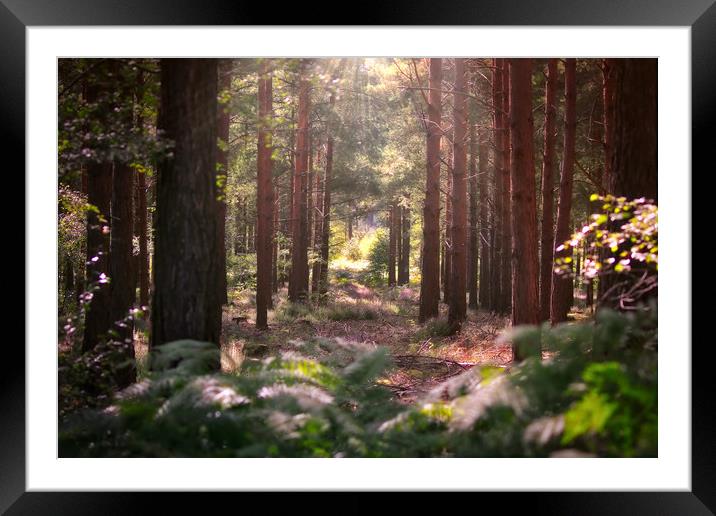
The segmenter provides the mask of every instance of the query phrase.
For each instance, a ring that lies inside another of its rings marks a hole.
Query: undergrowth
[[[105,405],[71,411],[60,420],[60,457],[544,457],[554,455],[657,456],[656,309],[623,315],[605,310],[598,312],[596,322],[516,328],[508,337],[526,345],[535,342],[554,353],[554,358],[542,362],[531,358],[507,371],[499,368],[473,368],[438,386],[423,399],[407,408],[394,400],[389,390],[378,382],[392,368],[388,350],[334,339],[291,341],[293,349],[277,357],[245,361],[239,374],[213,373],[219,351],[213,344],[190,341],[173,342],[160,347],[147,378],[107,399]]]

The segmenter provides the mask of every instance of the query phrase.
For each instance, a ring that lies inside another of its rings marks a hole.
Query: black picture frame
[[[28,26],[99,25],[293,25],[297,24],[358,25],[526,25],[691,26],[692,114],[692,168],[713,175],[711,148],[716,140],[716,4],[713,0],[600,0],[546,0],[424,1],[364,2],[349,15],[344,5],[317,2],[280,5],[221,0],[209,2],[185,0],[0,0],[0,144],[3,156],[17,158],[15,170],[25,169],[25,30]],[[707,356],[710,341],[692,347],[692,492],[478,493],[479,509],[502,499],[500,505],[514,507],[515,502],[529,504],[531,514],[669,514],[690,515],[713,514],[716,510],[716,428],[710,415],[716,410],[710,361]],[[116,514],[149,512],[151,507],[142,493],[73,493],[25,492],[25,351],[15,342],[5,341],[0,379],[0,511],[9,514]],[[176,504],[186,510],[192,507],[186,493],[166,493],[159,496],[166,513]],[[354,504],[342,506],[365,512],[374,506],[363,498]],[[299,507],[307,493],[294,493],[288,498]],[[201,498],[212,497],[212,505],[225,499],[227,495],[204,493]],[[440,503],[436,498],[415,494],[418,503]],[[335,13],[335,19],[321,20],[316,13]],[[243,507],[252,502],[241,493]],[[686,351],[691,342],[681,343]]]

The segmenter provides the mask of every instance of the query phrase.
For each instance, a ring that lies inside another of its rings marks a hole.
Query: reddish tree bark
[[[510,114],[510,69],[507,59],[503,60],[502,75],[504,124],[503,148],[502,201],[502,211],[503,227],[501,265],[502,272],[501,279],[501,312],[510,314],[512,302],[512,281],[511,264],[512,242],[511,195],[511,142],[509,118]]]
[[[306,193],[309,145],[308,141],[309,127],[309,119],[310,85],[303,69],[300,80],[299,89],[298,124],[296,143],[296,158],[293,193],[292,226],[292,240],[291,267],[288,296],[291,302],[304,302],[308,295],[308,270],[307,247]]]
[[[492,271],[490,237],[491,231],[489,226],[488,213],[488,198],[489,198],[487,173],[488,151],[487,141],[483,133],[479,132],[478,135],[479,142],[478,149],[478,175],[479,197],[479,241],[480,249],[479,254],[480,258],[479,269],[479,302],[480,308],[491,308],[490,302],[492,279]]]
[[[405,285],[409,284],[410,270],[410,250],[411,246],[410,241],[410,229],[411,225],[410,212],[409,206],[402,206],[401,227],[402,236],[401,237],[402,248],[398,279],[398,283],[401,285]]]
[[[477,163],[478,146],[475,123],[475,109],[470,109],[469,133],[470,137],[469,172],[469,223],[470,227],[469,240],[467,282],[467,287],[469,296],[468,306],[473,309],[477,309],[479,304],[478,295],[478,254],[479,244],[478,221],[478,186]]]
[[[429,66],[429,94],[427,140],[427,168],[423,225],[423,245],[419,319],[420,323],[438,315],[439,291],[439,215],[440,193],[440,152],[441,128],[441,104],[442,58],[431,58]]]
[[[158,169],[156,232],[154,260],[154,290],[152,302],[152,323],[150,349],[154,349],[165,343],[182,339],[192,339],[220,344],[221,324],[221,304],[218,294],[218,278],[216,271],[219,264],[216,254],[216,203],[215,188],[217,139],[216,126],[217,100],[217,62],[213,59],[161,59],[161,125],[167,138],[174,142],[172,154],[161,160]],[[214,367],[219,369],[218,354]]]
[[[524,324],[537,324],[539,320],[537,232],[537,219],[535,193],[534,144],[532,105],[532,59],[510,59],[511,81],[510,96],[511,100],[510,129],[511,143],[513,155],[511,161],[512,271],[512,326]],[[528,348],[513,345],[514,360],[522,360],[530,356],[540,356],[540,347]]]
[[[323,214],[321,248],[321,267],[319,291],[321,298],[324,298],[328,290],[329,251],[330,237],[330,221],[331,199],[332,175],[333,155],[334,139],[331,127],[329,125],[326,149],[326,163],[323,183],[324,187],[323,200]],[[332,91],[329,102],[332,111],[335,104],[335,95]]]
[[[256,324],[257,329],[268,329],[267,314],[272,294],[271,286],[274,197],[272,178],[272,75],[268,61],[263,60],[258,85],[258,133],[257,168],[257,243],[256,247],[257,257]]]
[[[540,298],[540,321],[548,321],[550,316],[552,281],[554,242],[554,197],[553,193],[554,181],[554,168],[556,137],[556,95],[558,74],[557,65],[557,59],[550,59],[548,63],[547,82],[545,96],[545,113],[544,144],[542,174],[542,197],[543,201],[541,231]]]
[[[569,252],[565,252],[562,244],[570,237],[570,221],[572,201],[573,177],[573,171],[575,160],[576,120],[576,59],[567,59],[565,69],[565,118],[564,151],[560,181],[559,201],[554,245],[555,249],[555,257],[564,257],[569,256]],[[572,278],[562,275],[553,274],[550,319],[553,324],[566,321],[570,305],[570,288],[572,288]]]
[[[494,173],[493,177],[494,187],[493,231],[494,241],[492,246],[493,252],[492,265],[492,287],[491,292],[492,296],[491,310],[502,311],[503,292],[503,285],[502,276],[510,273],[503,268],[503,257],[504,217],[503,204],[504,198],[503,194],[504,186],[504,141],[506,133],[505,126],[502,78],[503,59],[493,59],[492,87],[493,107],[494,111],[493,120],[494,150]]]
[[[462,58],[455,58],[455,79],[453,100],[454,116],[452,183],[451,252],[450,295],[448,321],[457,330],[466,317],[467,252],[467,180],[467,99],[466,60]]]
[[[314,260],[312,268],[311,279],[311,293],[315,296],[319,291],[321,268],[320,251],[321,247],[320,242],[322,234],[321,226],[323,218],[322,216],[321,175],[318,171],[314,171],[315,180],[313,190],[313,216],[314,222],[312,247],[314,256]],[[320,165],[320,152],[321,148],[319,147],[317,160]]]

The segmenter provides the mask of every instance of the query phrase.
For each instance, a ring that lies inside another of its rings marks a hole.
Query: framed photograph
[[[462,491],[493,503],[513,494],[539,514],[713,514],[716,510],[712,383],[704,347],[692,346],[692,169],[706,167],[706,152],[716,139],[716,3],[693,0],[681,5],[636,0],[624,5],[587,2],[406,2],[361,7],[347,24],[315,19],[299,5],[282,8],[215,2],[0,0],[2,147],[25,171],[25,349],[9,347],[1,388],[0,509],[10,514],[119,514],[141,510],[142,492],[329,491]],[[658,207],[661,211],[662,241],[658,247]]]

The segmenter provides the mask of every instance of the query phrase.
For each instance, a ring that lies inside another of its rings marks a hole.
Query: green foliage
[[[383,283],[388,270],[389,240],[388,231],[384,228],[379,228],[376,232],[376,236],[370,249],[368,255],[369,266],[368,267],[368,277],[370,282],[379,284]]]
[[[551,360],[530,359],[508,371],[495,367],[473,368],[441,384],[415,405],[399,405],[379,380],[391,367],[388,350],[334,339],[292,341],[293,350],[261,361],[247,359],[240,374],[210,373],[218,354],[214,344],[184,341],[164,345],[147,378],[90,409],[63,415],[60,432],[60,456],[239,457],[542,457],[567,453],[628,457],[657,456],[656,310],[637,314],[624,314],[603,310],[595,323],[577,323],[515,331],[509,338],[537,343],[556,354]]]
[[[242,290],[256,290],[256,253],[238,254],[228,253],[226,265],[227,269],[227,284],[228,288]]]
[[[581,273],[584,280],[589,281],[598,277],[609,281],[609,287],[603,295],[602,302],[610,302],[623,308],[633,307],[652,296],[658,286],[658,207],[650,201],[643,198],[628,200],[624,197],[593,195],[589,198],[592,203],[601,203],[599,212],[591,215],[591,222],[572,235],[571,239],[556,248],[556,251],[585,249],[585,253]],[[555,258],[555,273],[560,274],[572,274],[573,257],[569,255]]]

